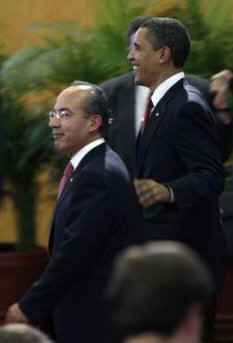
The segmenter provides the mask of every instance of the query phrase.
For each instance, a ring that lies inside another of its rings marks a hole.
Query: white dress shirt
[[[146,109],[150,92],[150,90],[148,87],[140,86],[136,86],[135,89],[135,107],[134,111],[135,115],[135,129],[136,137],[141,127],[141,126],[144,116]],[[161,83],[155,90],[151,97],[154,107],[155,107],[169,89],[177,82],[181,79],[185,77],[183,72],[178,72],[180,73],[175,74]]]
[[[135,107],[134,111],[135,117],[135,131],[136,137],[142,125],[142,121],[144,118],[144,116],[146,109],[148,101],[149,93],[150,95],[150,90],[148,87],[140,86],[136,86],[135,89]]]
[[[73,167],[73,170],[75,170],[87,153],[92,150],[96,147],[105,142],[105,140],[104,138],[100,138],[86,145],[77,152],[71,159],[71,161],[70,161]]]
[[[180,80],[184,78],[184,72],[178,72],[167,79],[160,84],[159,85],[155,90],[152,95],[151,98],[152,101],[154,106],[155,107],[158,103],[172,86]]]

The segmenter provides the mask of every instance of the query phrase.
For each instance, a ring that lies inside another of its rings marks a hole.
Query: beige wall
[[[80,24],[85,25],[91,25],[95,17],[95,11],[96,5],[100,0],[7,0],[3,2],[0,13],[0,41],[6,42],[6,47],[8,51],[13,52],[33,43],[38,43],[40,40],[37,33],[29,31],[29,24],[36,24],[44,22],[69,21],[79,21]],[[159,9],[164,9],[169,8],[170,5],[176,3],[182,3],[184,0],[155,0],[155,7]]]
[[[95,1],[101,1],[99,0],[22,0],[8,0],[1,6],[0,17],[0,36],[3,41],[6,42],[7,47],[11,52],[15,51],[35,42],[39,42],[38,34],[33,32],[29,32],[29,25],[37,23],[48,22],[73,20],[78,20],[80,23],[85,25],[93,22],[95,7]]]

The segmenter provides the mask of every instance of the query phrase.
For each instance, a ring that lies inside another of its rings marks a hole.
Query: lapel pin
[[[159,117],[160,113],[159,115],[159,112],[156,112],[155,115],[157,117]]]

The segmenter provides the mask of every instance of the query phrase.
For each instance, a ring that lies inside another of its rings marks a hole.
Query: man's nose
[[[49,119],[49,127],[60,127],[60,123],[62,121],[57,117],[56,116],[54,117]]]
[[[128,53],[127,58],[129,62],[132,62],[134,58],[133,54],[133,50],[131,47],[128,51]]]

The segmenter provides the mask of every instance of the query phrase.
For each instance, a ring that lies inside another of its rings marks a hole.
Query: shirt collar
[[[156,88],[151,97],[152,103],[153,101],[153,106],[155,107],[165,94],[173,85],[183,78],[184,78],[184,72],[178,72],[170,77],[164,81]]]
[[[81,161],[87,153],[96,147],[105,142],[105,140],[104,138],[100,138],[86,145],[82,148],[72,157],[70,161],[72,165],[74,170],[75,170]]]

